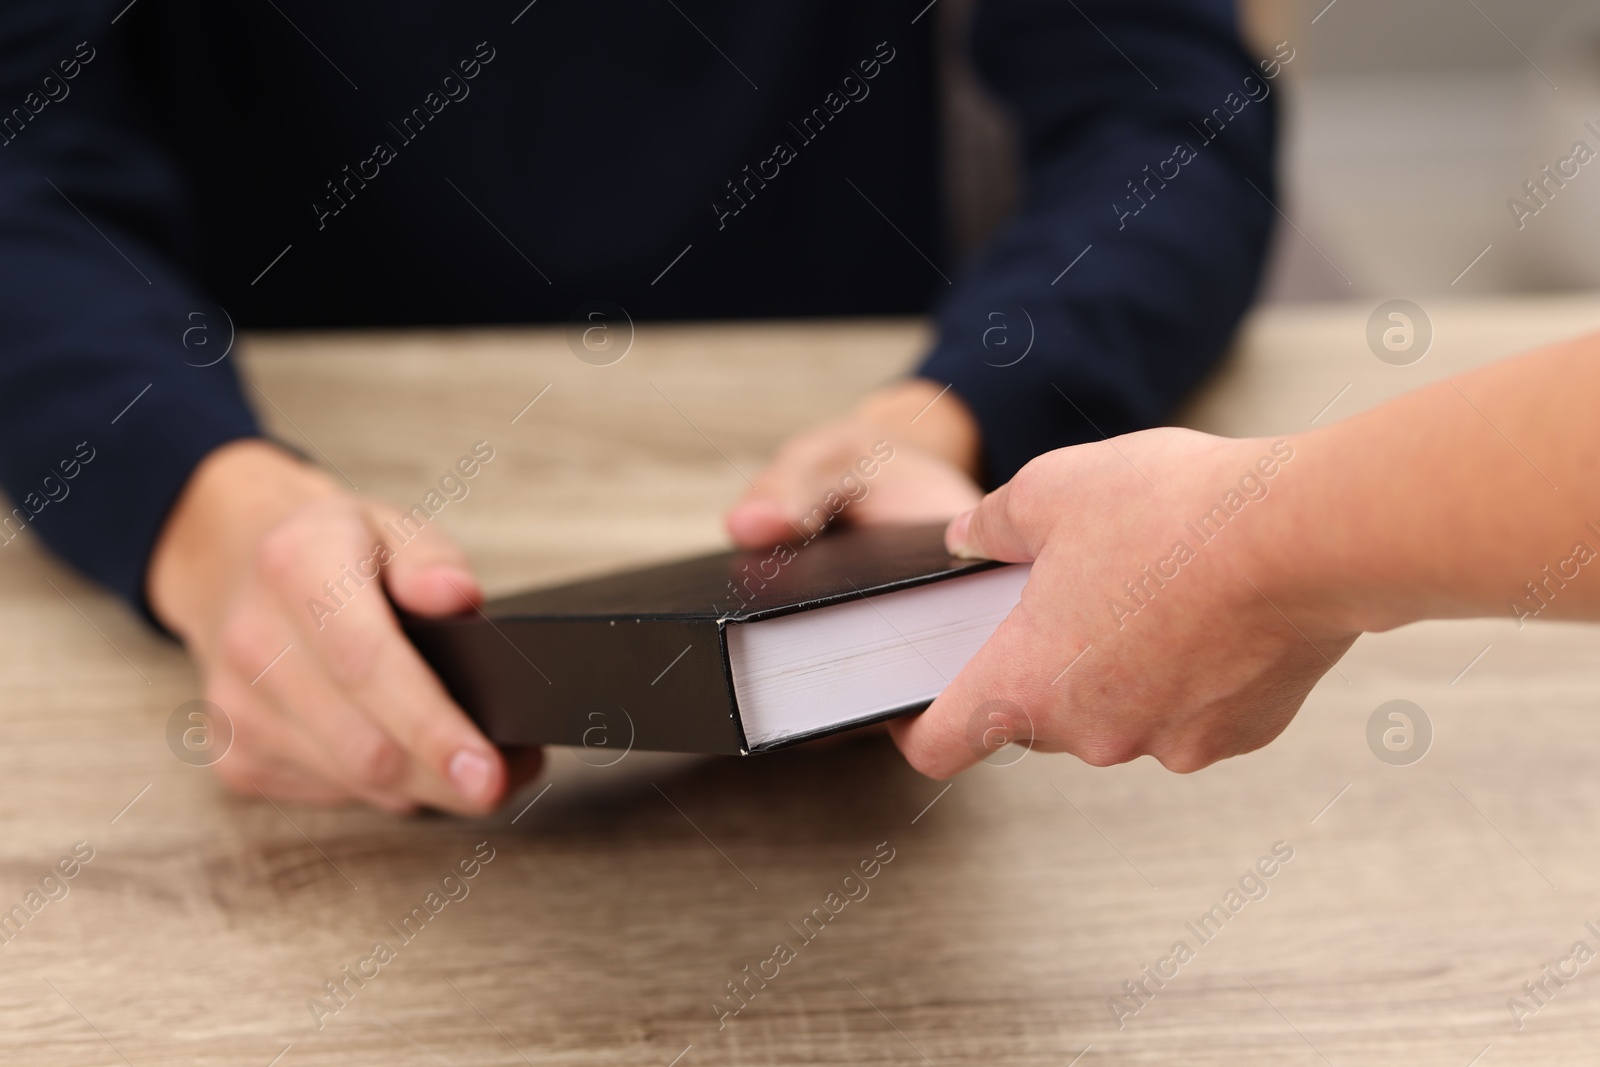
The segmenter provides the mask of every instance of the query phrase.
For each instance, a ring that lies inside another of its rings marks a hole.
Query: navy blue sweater
[[[0,542],[31,526],[60,554],[137,605],[158,528],[197,461],[220,444],[258,431],[229,359],[218,359],[230,327],[257,328],[564,321],[589,300],[611,301],[638,319],[933,312],[939,335],[921,373],[952,385],[982,423],[986,480],[997,484],[1041,451],[1159,423],[1222,351],[1256,284],[1272,213],[1273,63],[1254,63],[1239,42],[1230,0],[980,0],[969,43],[979,72],[1020,123],[1026,169],[1021,208],[971,263],[952,263],[942,226],[933,22],[925,0],[494,0],[478,3],[149,0],[13,0],[0,7],[0,482],[16,505],[0,524]],[[729,365],[759,388],[760,365]]]

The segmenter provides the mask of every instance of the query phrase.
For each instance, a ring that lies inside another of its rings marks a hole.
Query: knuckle
[[[1144,753],[1144,747],[1133,737],[1112,734],[1089,739],[1082,744],[1077,754],[1084,762],[1096,767],[1107,767],[1132,761]]]
[[[259,576],[272,586],[279,587],[289,583],[296,574],[310,542],[307,531],[303,523],[292,519],[276,526],[265,534],[258,545],[255,557],[255,568]]]
[[[225,664],[232,670],[245,677],[252,677],[266,662],[271,653],[266,651],[266,643],[258,615],[248,610],[235,610],[224,620],[218,636],[218,651]]]
[[[1003,499],[1003,516],[1013,528],[1022,529],[1031,528],[1046,518],[1049,503],[1039,459],[1034,459],[1024,466],[1012,480]]]
[[[397,744],[387,736],[376,731],[365,731],[346,740],[342,746],[341,760],[350,774],[363,785],[374,787],[385,787],[393,784],[402,775],[405,759],[404,754]]]
[[[327,637],[329,641],[324,658],[335,681],[347,688],[361,685],[374,676],[388,636],[380,628],[360,619],[361,625],[330,628]]]
[[[1041,478],[1049,464],[1051,453],[1046,453],[1042,455],[1032,457],[1021,466],[1011,480],[1014,483],[1032,484]]]
[[[1209,766],[1221,758],[1192,747],[1187,747],[1157,754],[1157,758],[1167,770],[1181,774],[1192,774]]]

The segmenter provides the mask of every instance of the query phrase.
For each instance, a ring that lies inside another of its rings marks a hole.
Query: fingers
[[[729,537],[737,547],[751,549],[770,546],[794,536],[794,530],[781,503],[764,490],[750,489],[727,513],[724,520]]]
[[[363,798],[337,781],[337,774],[296,726],[279,715],[266,697],[233,680],[208,686],[207,697],[225,711],[232,731],[230,746],[211,767],[220,782],[234,793],[252,798],[264,795],[277,799],[324,805],[347,804]]]
[[[363,801],[393,812],[426,805],[463,813],[485,813],[502,797],[507,784],[536,774],[538,753],[520,754],[510,779],[504,759],[452,701],[406,639],[384,593],[417,614],[437,615],[473,609],[483,597],[462,552],[444,536],[425,510],[404,514],[362,501],[272,449],[227,449],[194,477],[210,472],[200,488],[185,490],[191,504],[162,537],[161,567],[152,562],[151,599],[194,654],[206,679],[206,691],[234,722],[233,746],[212,765],[223,782],[240,793],[319,803]]]
[[[1038,685],[1025,684],[1029,674],[1023,665],[1038,646],[1015,610],[928,709],[917,715],[889,722],[892,739],[915,770],[936,779],[948,778],[987,757],[1006,740],[1034,741],[1044,717],[1036,712]],[[1004,732],[997,737],[996,726]]]
[[[427,616],[451,615],[469,610],[482,602],[483,594],[462,549],[430,523],[403,546],[403,552],[385,542],[373,562],[381,566],[385,585],[395,602],[408,611]],[[398,530],[402,528],[402,513],[386,505],[368,502],[366,510],[373,531]]]
[[[1145,751],[1146,727],[1116,710],[1118,697],[1100,694],[1104,678],[1085,685],[1085,674],[1094,667],[1076,666],[1071,680],[1060,681],[1089,646],[1056,619],[1038,614],[1025,598],[929,708],[917,716],[891,721],[891,736],[914,769],[934,778],[945,779],[983,760],[1011,742],[1042,751],[1070,753],[1096,767],[1129,761]]]
[[[796,537],[807,541],[835,523],[942,522],[978,502],[981,493],[969,475],[946,458],[913,445],[886,439],[881,428],[858,422],[843,422],[812,431],[788,442],[724,519],[731,539],[742,548],[759,548]]]
[[[343,701],[324,683],[306,678],[313,673],[310,658],[302,648],[297,656],[291,626],[278,616],[259,616],[231,623],[227,651],[229,669],[213,672],[207,694],[227,715],[233,730],[231,747],[215,767],[220,778],[238,792],[259,788],[275,798],[291,794],[273,789],[272,783],[294,784],[292,798],[306,800],[315,792],[323,803],[341,803],[359,799],[389,811],[413,810],[416,804],[397,793],[401,758],[398,747],[379,729]],[[266,652],[277,647],[281,654]]]
[[[314,748],[314,752],[297,751],[301,763],[351,793],[376,803],[382,798],[412,796],[413,789],[407,756],[400,745],[350,700],[324,674],[308,648],[303,646],[292,650],[253,687],[271,701],[276,714],[297,729],[299,735]]]
[[[1068,752],[1097,767],[1150,755],[1174,771],[1193,771],[1267,743],[1286,727],[1318,679],[1356,638],[1345,622],[1291,601],[1281,608],[1246,575],[1266,569],[1264,553],[1278,550],[1271,531],[1250,533],[1256,512],[1236,520],[1257,471],[1260,441],[1230,442],[1184,430],[1164,429],[1052,452],[1037,458],[946,529],[946,547],[957,556],[1033,563],[1020,603],[926,712],[892,724],[891,735],[914,768],[940,779],[982,760],[1008,740],[1022,739],[1038,750]],[[1224,522],[1237,522],[1225,539],[1214,535]]]
[[[283,611],[295,620],[306,662],[285,672],[273,695],[297,719],[315,713],[318,740],[356,781],[374,788],[390,787],[407,800],[463,814],[486,813],[503,797],[507,777],[501,756],[449,696],[403,634],[371,567],[377,531],[353,508],[316,509],[275,532],[264,547],[262,570]],[[420,535],[388,555],[383,568],[403,568],[398,580],[413,603],[436,609],[470,605],[479,594],[474,581],[469,590],[450,578],[450,570],[463,565],[459,553],[438,534],[433,540]]]
[[[790,440],[779,452],[725,517],[726,528],[735,545],[744,548],[762,548],[799,536],[813,536],[830,522],[833,516],[826,507],[827,494],[835,489],[849,459],[844,458],[838,433],[815,432]]]

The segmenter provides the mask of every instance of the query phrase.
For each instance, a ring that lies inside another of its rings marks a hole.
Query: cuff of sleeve
[[[64,482],[65,466],[54,479],[68,491],[59,499],[35,498],[44,503],[30,523],[53,550],[85,574],[110,588],[160,631],[167,632],[151,610],[145,591],[146,570],[162,527],[194,469],[207,454],[230,441],[259,434],[256,423],[241,400],[218,407],[214,393],[201,397],[175,380],[159,380],[102,431],[82,430],[83,441],[69,446],[63,460],[76,460],[77,474]]]
[[[1026,356],[1008,365],[991,353],[945,337],[935,346],[917,371],[919,375],[951,386],[968,406],[979,424],[982,441],[981,477],[986,490],[1007,482],[1027,461],[1052,450],[1121,434],[1152,425],[1161,417],[1157,410],[1144,411],[1129,398],[1140,393],[1136,383],[1119,380],[1115,363],[1080,360],[1069,365]]]

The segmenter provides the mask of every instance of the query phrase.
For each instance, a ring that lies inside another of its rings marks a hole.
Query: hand
[[[932,777],[947,777],[982,759],[1006,732],[1040,750],[1071,752],[1092,765],[1105,766],[1152,754],[1171,770],[1187,772],[1263,746],[1283,731],[1316,682],[1349,647],[1359,633],[1335,611],[1321,611],[1276,576],[1291,571],[1293,514],[1294,442],[1268,439],[1230,440],[1179,429],[1159,429],[1052,452],[1035,460],[947,529],[947,546],[957,555],[1034,563],[1021,602],[939,698],[921,715],[890,723],[892,737],[914,767]]]
[[[786,442],[725,519],[731,539],[742,548],[760,548],[798,537],[809,540],[834,522],[863,523],[944,521],[976,504],[982,493],[976,482],[980,438],[975,420],[957,395],[924,378],[891,385],[869,396],[849,417],[805,432]]]
[[[360,801],[397,813],[425,806],[469,815],[490,812],[512,787],[537,772],[537,751],[516,754],[510,766],[451,699],[400,630],[383,591],[408,610],[425,615],[448,615],[473,608],[483,597],[461,551],[430,523],[403,545],[381,525],[399,518],[396,509],[349,493],[323,474],[264,441],[246,440],[220,447],[198,466],[169,518],[152,556],[147,587],[152,606],[161,621],[181,637],[198,663],[207,699],[224,709],[235,729],[231,750],[213,767],[224,784],[240,794],[320,804]]]

